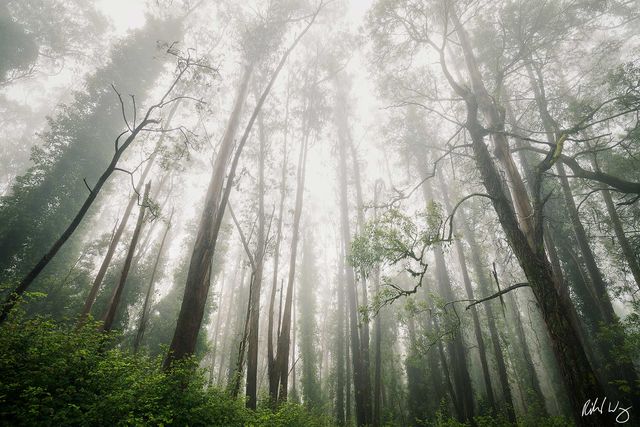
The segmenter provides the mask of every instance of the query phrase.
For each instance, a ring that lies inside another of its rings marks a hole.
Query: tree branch
[[[499,297],[509,292],[518,288],[524,287],[528,287],[531,285],[528,283],[517,283],[494,294],[485,298],[479,299],[481,300],[476,300],[472,303],[467,306],[466,309],[467,310],[476,305]]]

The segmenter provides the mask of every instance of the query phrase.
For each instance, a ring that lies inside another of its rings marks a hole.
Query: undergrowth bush
[[[276,413],[264,409],[256,412],[246,409],[242,400],[231,398],[226,392],[213,388],[206,388],[203,372],[197,368],[194,359],[179,363],[168,372],[161,370],[161,359],[113,348],[115,335],[97,332],[96,324],[90,323],[79,329],[43,318],[25,320],[15,319],[0,326],[0,425],[114,426],[121,425],[235,426],[317,426],[328,425],[326,421],[307,412],[301,405],[285,404]]]

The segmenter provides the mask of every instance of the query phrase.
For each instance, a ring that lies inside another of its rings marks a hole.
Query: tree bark
[[[208,280],[208,272],[215,249],[223,215],[228,201],[239,160],[256,119],[278,76],[291,53],[315,21],[320,9],[317,9],[305,27],[284,53],[257,102],[240,141],[239,141],[232,160],[231,155],[234,137],[237,129],[243,104],[246,97],[248,85],[254,65],[248,65],[245,71],[228,127],[215,163],[205,202],[205,206],[199,226],[190,264],[184,296],[174,336],[163,368],[168,370],[173,359],[181,359],[193,354],[204,312],[209,285]],[[224,181],[227,163],[231,160],[231,164],[225,186]]]
[[[163,234],[151,274],[147,291],[141,313],[141,315],[137,333],[133,345],[133,350],[136,354],[138,350],[143,338],[146,327],[149,307],[153,293],[155,282],[155,278],[158,268],[160,260],[163,254],[164,245],[171,226],[174,211],[173,209],[168,219],[164,234]]]
[[[265,183],[264,178],[265,163],[266,137],[262,118],[262,114],[258,115],[259,133],[258,184],[257,192],[258,194],[258,225],[256,245],[255,264],[254,268],[250,304],[250,321],[248,339],[247,366],[246,391],[247,401],[246,403],[248,408],[255,409],[257,404],[257,379],[258,357],[259,333],[260,301],[264,266],[266,230],[265,225],[266,222],[264,204]]]
[[[369,384],[369,373],[364,371],[364,365],[361,350],[361,338],[359,332],[357,299],[355,285],[355,275],[352,267],[348,263],[345,267],[346,279],[344,283],[348,300],[350,338],[351,344],[351,353],[353,372],[353,381],[355,396],[356,421],[358,426],[364,426],[371,423],[372,414],[371,401],[371,392]],[[343,243],[347,249],[351,242],[351,235],[349,222],[348,201],[348,173],[347,166],[348,126],[346,112],[346,92],[345,83],[338,77],[336,81],[337,94],[336,103],[336,125],[338,129],[339,172],[340,180],[339,184],[341,229]]]
[[[169,367],[172,360],[186,357],[194,352],[200,327],[204,313],[209,287],[208,277],[219,229],[215,229],[216,218],[224,214],[224,207],[220,206],[226,169],[232,154],[236,133],[238,129],[244,104],[247,97],[248,87],[254,68],[253,64],[246,64],[240,83],[234,105],[221,145],[214,163],[213,169],[206,196],[204,209],[201,216],[195,243],[190,262],[182,305],[180,311],[173,339],[164,365],[165,369]]]
[[[467,362],[463,339],[459,330],[455,335],[452,340],[448,341],[446,345],[448,354],[451,359],[451,372],[453,375],[453,384],[455,391],[457,414],[459,421],[464,422],[472,420],[474,415],[473,396],[473,390]],[[457,299],[454,294],[451,286],[451,282],[447,268],[442,246],[438,244],[433,247],[435,263],[435,274],[440,296],[447,301],[454,301]],[[422,185],[423,195],[426,203],[433,201],[433,196],[429,181],[425,181]]]
[[[277,369],[279,378],[279,387],[277,401],[279,403],[287,401],[289,366],[291,325],[292,321],[293,290],[294,286],[299,237],[299,232],[303,203],[306,172],[306,166],[310,131],[307,126],[300,149],[297,174],[297,183],[291,246],[289,265],[289,270],[284,307],[280,332],[278,338],[276,360]]]
[[[276,231],[276,238],[274,252],[273,277],[268,316],[267,339],[267,367],[269,386],[269,394],[270,404],[273,408],[277,404],[277,400],[279,380],[274,351],[274,345],[273,341],[274,327],[275,298],[277,289],[280,248],[282,237],[282,229],[284,210],[284,204],[286,196],[287,167],[288,159],[288,151],[287,147],[288,139],[289,113],[289,107],[290,97],[289,86],[287,86],[287,97],[285,109],[285,114],[283,152],[280,186],[280,199],[278,213],[278,219]],[[280,323],[279,319],[276,334],[279,335]]]
[[[353,166],[353,172],[354,186],[356,191],[357,227],[357,232],[362,231],[365,225],[363,196],[362,191],[362,181],[357,152],[350,134],[348,139],[349,149]],[[361,339],[361,351],[363,362],[363,369],[365,373],[370,373],[370,351],[369,322],[366,317],[360,320],[359,325],[359,331]],[[368,297],[367,280],[363,271],[356,279],[356,287],[359,281],[362,291],[362,306],[369,306]],[[370,388],[370,381],[367,374],[366,386]]]
[[[337,426],[344,426],[346,422],[344,405],[345,399],[344,388],[345,390],[345,348],[344,344],[345,330],[345,313],[344,278],[344,252],[340,243],[341,249],[338,254],[338,268],[336,292],[337,294],[336,320],[336,349],[335,353],[336,373],[336,399],[335,404]]]
[[[601,191],[601,194],[606,206],[611,222],[611,224],[621,249],[626,262],[638,287],[640,288],[640,265],[636,254],[624,231],[623,226],[609,190],[607,189]],[[596,162],[592,161],[595,170],[599,172],[599,168]]]
[[[127,253],[124,264],[123,269],[121,273],[119,282],[113,292],[107,309],[103,318],[103,324],[100,328],[104,331],[111,331],[115,317],[126,282],[136,247],[143,224],[144,220],[145,211],[149,201],[150,181],[145,185],[145,190],[136,225]]]
[[[511,407],[512,412],[515,408],[511,392],[504,354],[502,347],[493,309],[491,302],[488,302],[483,305],[485,310],[494,354],[496,362],[501,389],[507,405]],[[486,269],[482,261],[478,244],[476,240],[475,235],[469,226],[469,220],[465,217],[463,212],[460,212],[463,226],[464,239],[469,243],[471,251],[471,259],[482,294],[490,296],[492,287],[486,273]],[[539,396],[544,402],[544,398],[541,393]],[[536,375],[534,370],[533,375]]]
[[[120,240],[122,235],[125,230],[132,210],[134,206],[138,201],[139,193],[148,175],[151,170],[158,152],[164,141],[166,133],[162,133],[156,144],[154,150],[148,160],[135,188],[136,191],[131,196],[123,214],[118,227],[112,238],[102,263],[94,280],[91,288],[85,300],[85,303],[77,325],[83,324],[88,316],[94,303],[99,290]],[[163,126],[164,129],[168,129],[181,101],[176,101],[172,107]]]
[[[27,275],[22,280],[4,302],[0,316],[0,324],[6,320],[10,312],[20,298],[38,276],[55,256],[62,247],[75,231],[80,224],[100,192],[105,183],[116,169],[119,160],[126,150],[146,126],[153,123],[157,123],[157,120],[149,118],[150,114],[157,108],[159,108],[158,103],[149,109],[144,119],[134,128],[130,132],[128,136],[121,145],[116,144],[116,149],[111,161],[97,181],[94,187],[90,189],[88,196],[76,215],[58,239]],[[181,79],[179,75],[177,79]]]
[[[477,341],[487,400],[494,414],[498,412],[490,376],[490,372],[487,358],[487,354],[478,313],[474,305],[471,309],[472,320],[474,327],[474,333]],[[458,261],[464,284],[466,295],[469,300],[475,300],[475,298],[468,271],[465,257],[463,247],[459,239],[454,239],[454,245],[456,250]],[[515,416],[511,394],[507,384],[506,390],[503,388],[504,397],[507,404],[506,412],[510,422],[515,423]],[[444,204],[447,212],[452,213],[452,208],[449,193],[446,183],[441,174],[439,175]]]

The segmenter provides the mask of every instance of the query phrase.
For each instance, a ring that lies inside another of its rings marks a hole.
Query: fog
[[[355,425],[359,426],[406,425],[611,425],[638,422],[640,411],[638,293],[640,288],[639,33],[640,7],[634,2],[545,1],[273,0],[8,0],[0,5],[0,322],[0,423],[10,425]]]

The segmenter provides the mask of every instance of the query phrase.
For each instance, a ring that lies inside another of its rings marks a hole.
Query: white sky
[[[137,28],[143,26],[145,22],[144,14],[146,7],[146,0],[99,0],[96,7],[107,16],[116,33],[121,34],[125,33],[128,29]]]

